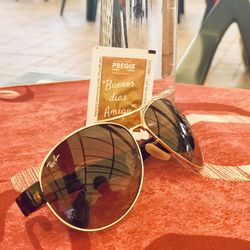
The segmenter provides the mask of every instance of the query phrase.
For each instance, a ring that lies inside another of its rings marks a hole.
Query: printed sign
[[[92,61],[91,79],[90,83],[88,105],[87,124],[94,124],[96,121],[105,120],[128,113],[140,107],[151,99],[152,95],[154,68],[154,61],[155,53],[151,51],[134,49],[129,49],[105,47],[97,47],[93,48]],[[128,116],[124,125],[130,127],[129,122],[132,118]],[[131,123],[131,126],[137,125]]]

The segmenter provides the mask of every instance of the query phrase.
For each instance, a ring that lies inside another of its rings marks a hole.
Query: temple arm
[[[16,199],[16,202],[19,207],[25,216],[27,216],[38,209],[45,204],[48,200],[46,199],[44,194],[41,189],[40,184],[39,182],[36,182],[19,195]],[[77,178],[76,171],[72,173],[64,176],[53,181],[58,183],[63,181],[65,184],[65,190],[66,188],[68,193],[72,193],[79,190],[82,190],[84,187],[83,183],[78,179]],[[49,201],[53,201],[58,199],[58,195],[56,191],[52,193],[48,194],[47,197]],[[61,187],[60,191],[64,190]]]
[[[19,207],[25,216],[27,216],[31,213],[35,211],[42,206],[42,205],[46,203],[46,200],[42,191],[40,187],[40,184],[41,183],[37,182],[35,183],[23,192],[16,198],[16,202]]]

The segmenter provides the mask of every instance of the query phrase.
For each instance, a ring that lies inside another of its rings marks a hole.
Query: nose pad
[[[145,150],[152,156],[158,159],[166,161],[170,159],[171,157],[169,153],[165,152],[158,147],[153,143],[149,143],[145,145]]]

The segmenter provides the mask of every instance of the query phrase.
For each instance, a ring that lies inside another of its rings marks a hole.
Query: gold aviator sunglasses
[[[143,161],[150,155],[163,160],[168,160],[171,156],[185,167],[195,172],[199,171],[203,165],[203,158],[198,144],[192,133],[190,125],[186,119],[175,107],[171,102],[163,98],[158,98],[143,107],[128,114],[76,130],[51,149],[43,161],[39,171],[37,168],[26,170],[14,176],[11,180],[16,190],[21,191],[20,195],[16,198],[16,202],[25,216],[30,214],[46,204],[60,221],[71,228],[82,231],[96,231],[110,227],[126,216],[136,202],[142,186],[144,171]],[[133,136],[132,131],[141,130],[147,131],[149,135],[148,139],[139,144]],[[129,129],[116,122],[129,119],[131,124],[137,112],[140,117],[140,123]],[[27,183],[31,185],[27,189]]]

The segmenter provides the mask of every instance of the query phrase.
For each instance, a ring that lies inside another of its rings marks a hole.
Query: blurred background
[[[13,81],[27,72],[35,72],[56,74],[77,75],[90,76],[91,52],[92,47],[98,45],[99,37],[99,13],[100,2],[98,5],[96,22],[86,22],[86,0],[67,0],[62,17],[60,11],[63,1],[59,0],[0,0],[0,14],[1,18],[0,27],[0,86]],[[250,81],[247,66],[243,63],[241,40],[237,24],[233,24],[227,31],[218,48],[214,58],[205,82],[206,86],[228,87],[239,88],[250,88]],[[191,41],[199,30],[206,7],[206,0],[186,0],[185,3],[184,13],[180,16],[180,21],[177,27],[177,62],[178,62]]]

